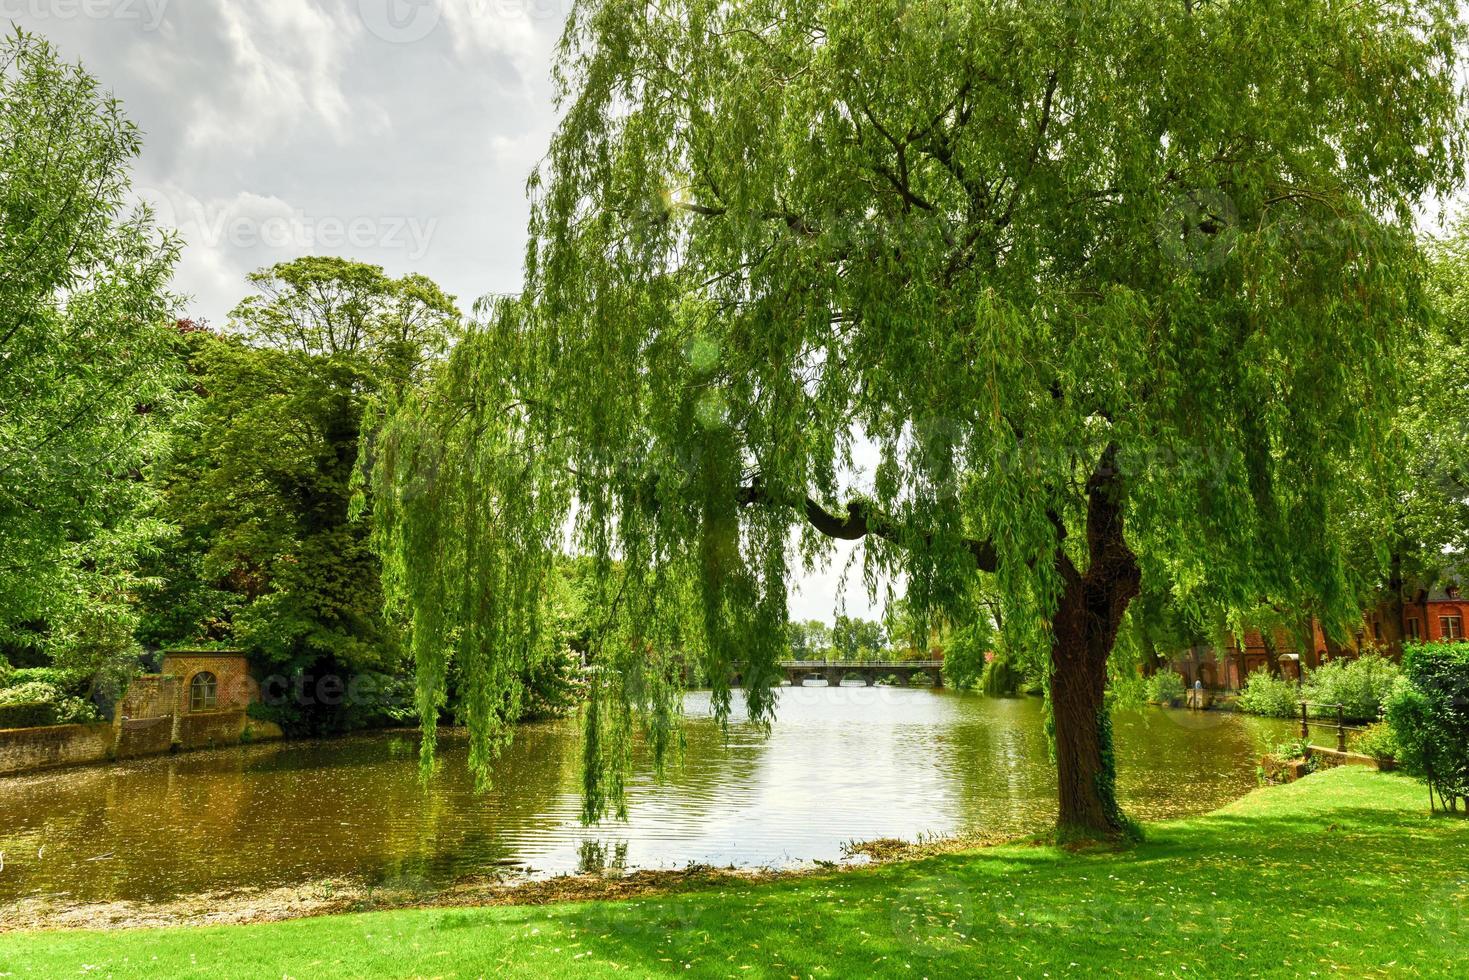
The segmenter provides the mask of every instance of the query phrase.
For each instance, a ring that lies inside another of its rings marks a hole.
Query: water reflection
[[[616,867],[680,867],[690,863],[755,866],[839,858],[846,841],[971,830],[1016,833],[1043,826],[1053,816],[1054,778],[1042,730],[1040,703],[924,690],[809,687],[782,691],[777,722],[768,739],[737,717],[724,734],[710,718],[707,695],[688,695],[688,750],[660,785],[642,756],[629,789],[630,822],[580,826],[577,730],[571,721],[526,726],[496,767],[494,789],[479,796],[465,769],[465,743],[452,735],[442,739],[441,763],[426,780],[419,779],[416,736],[379,733],[334,741],[262,745],[0,780],[0,902],[45,894],[69,901],[152,900],[233,888],[290,885],[327,878],[360,878],[372,883],[431,886],[505,867],[538,874]],[[1149,709],[1116,718],[1121,798],[1132,813],[1148,819],[1210,810],[1250,789],[1260,746],[1289,734],[1290,723]]]

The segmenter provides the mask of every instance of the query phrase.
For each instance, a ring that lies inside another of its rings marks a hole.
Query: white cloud
[[[524,72],[545,67],[543,46],[537,43],[537,26],[547,26],[557,32],[570,7],[561,0],[440,0],[444,25],[450,31],[455,54],[464,61],[483,54],[509,56]]]
[[[278,136],[283,129],[302,123],[323,123],[336,135],[344,132],[351,116],[348,99],[341,85],[346,56],[363,26],[340,5],[329,11],[315,3],[298,0],[256,0],[250,3],[218,4],[222,33],[229,50],[229,64],[219,66],[226,80],[214,94],[225,98],[195,99],[195,115],[188,132],[188,142],[195,147],[227,143],[247,153],[259,142]]]

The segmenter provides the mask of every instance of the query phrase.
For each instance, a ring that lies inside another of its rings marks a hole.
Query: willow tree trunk
[[[1405,585],[1401,550],[1394,549],[1390,557],[1390,568],[1385,599],[1380,610],[1380,620],[1382,628],[1382,644],[1387,654],[1394,660],[1400,660],[1403,652],[1404,638],[1404,595]]]
[[[1267,627],[1261,629],[1262,643],[1265,651],[1266,667],[1271,677],[1278,679],[1282,678],[1283,674],[1279,659],[1279,652],[1275,641],[1273,628]]]
[[[1135,556],[1124,539],[1120,481],[1114,468],[1115,451],[1109,450],[1088,483],[1087,541],[1088,568],[1081,574],[1065,551],[1057,551],[1056,564],[1064,585],[1052,626],[1052,668],[1050,685],[1059,789],[1058,838],[1062,840],[1118,838],[1129,833],[1130,824],[1117,804],[1111,727],[1105,699],[1107,662],[1128,604],[1139,592],[1140,573]]]

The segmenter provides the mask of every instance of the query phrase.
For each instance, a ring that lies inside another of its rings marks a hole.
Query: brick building
[[[114,712],[114,725],[117,731],[117,756],[124,757],[152,754],[174,747],[191,748],[237,743],[248,725],[246,708],[258,698],[258,686],[249,673],[247,659],[241,651],[201,650],[180,650],[165,652],[160,673],[136,678]]]
[[[1210,645],[1199,645],[1174,654],[1163,669],[1171,669],[1181,675],[1189,688],[1198,680],[1209,690],[1239,690],[1251,673],[1271,669],[1272,660],[1286,678],[1298,677],[1302,668],[1313,669],[1333,657],[1355,658],[1367,649],[1386,649],[1385,617],[1391,614],[1384,605],[1365,613],[1362,626],[1345,644],[1335,648],[1329,644],[1318,622],[1310,622],[1310,647],[1302,650],[1297,633],[1279,627],[1267,634],[1252,628],[1222,651]],[[1465,619],[1469,611],[1469,600],[1462,597],[1458,583],[1450,581],[1447,585],[1419,591],[1402,605],[1402,634],[1405,640],[1431,642],[1465,640]]]
[[[160,672],[163,676],[176,678],[179,686],[179,714],[208,711],[237,711],[246,709],[250,703],[258,699],[258,686],[250,675],[245,654],[239,651],[219,650],[178,650],[165,652]]]
[[[1422,640],[1426,642],[1459,641],[1465,639],[1465,618],[1469,608],[1469,602],[1462,598],[1458,583],[1451,583],[1444,587],[1420,592],[1411,602],[1405,602],[1403,616],[1403,631],[1405,638]]]

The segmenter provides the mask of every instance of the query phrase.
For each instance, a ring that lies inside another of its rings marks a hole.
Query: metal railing
[[[942,668],[944,661],[931,659],[921,660],[892,660],[789,660],[778,662],[781,669],[813,669],[843,667],[925,669]]]
[[[1324,708],[1334,713],[1336,725],[1320,725],[1321,719],[1318,714],[1318,727],[1334,727],[1337,741],[1336,751],[1344,753],[1347,751],[1347,732],[1362,732],[1368,730],[1363,726],[1345,724],[1344,705],[1339,703],[1331,704],[1316,702],[1300,701],[1300,738],[1309,744],[1310,726],[1309,707]]]

